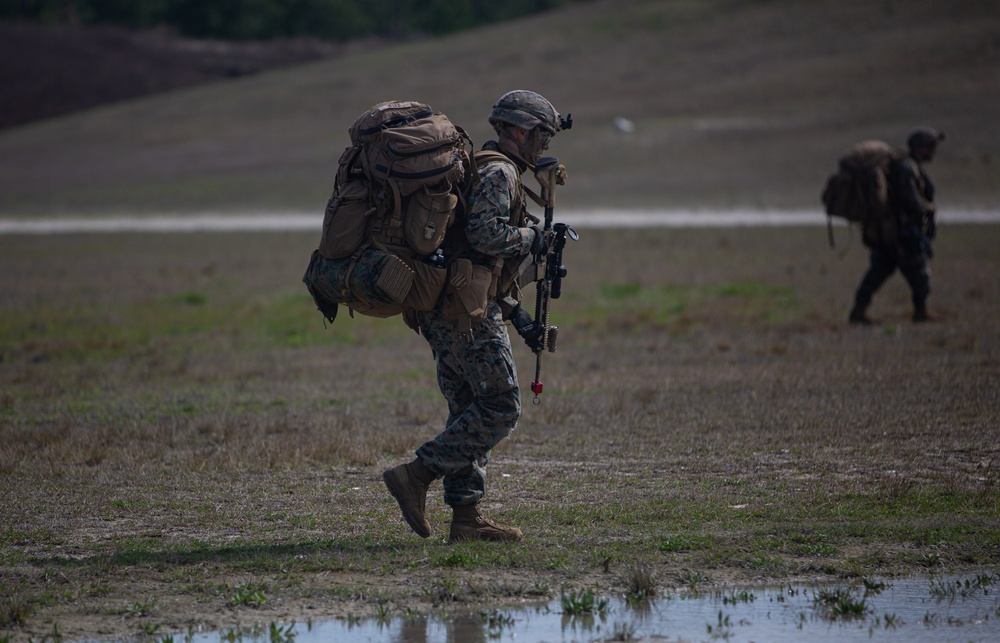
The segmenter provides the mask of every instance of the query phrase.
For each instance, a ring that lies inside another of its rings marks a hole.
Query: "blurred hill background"
[[[0,0],[1,110],[10,125],[0,131],[0,217],[178,212],[322,212],[351,121],[371,104],[388,99],[417,99],[447,113],[480,144],[493,135],[485,119],[493,101],[515,87],[540,91],[564,113],[573,112],[575,127],[556,138],[551,150],[570,168],[570,184],[559,194],[562,208],[704,208],[817,209],[823,181],[844,149],[858,139],[881,138],[901,146],[910,127],[928,123],[948,135],[932,168],[942,207],[995,208],[1000,194],[997,109],[1000,95],[1000,4],[992,0],[880,0],[593,0],[586,2],[349,2],[345,0],[174,2]],[[64,88],[51,102],[76,102],[70,113],[46,112],[39,87]],[[163,18],[183,6],[201,17],[192,28]],[[129,7],[116,20],[100,20],[93,7]],[[512,8],[505,16],[486,11],[501,4]]]
[[[257,72],[309,60],[417,38],[432,37],[539,12],[579,0],[511,0],[501,3],[473,0],[192,0],[0,0],[0,128],[71,112],[114,101]]]

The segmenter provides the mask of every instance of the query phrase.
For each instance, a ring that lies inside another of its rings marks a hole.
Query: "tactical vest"
[[[911,157],[906,157],[901,160],[891,176],[894,192],[893,205],[898,211],[898,217],[901,225],[913,224],[923,231],[927,224],[927,218],[924,211],[915,212],[909,211],[904,204],[902,193],[904,189],[908,188],[907,180],[910,175],[915,179],[916,198],[920,201],[932,202],[928,190],[929,180],[920,163]]]
[[[449,279],[442,302],[441,311],[445,318],[458,320],[460,330],[465,332],[484,318],[490,300],[510,298],[516,301],[520,299],[519,281],[525,263],[532,261],[530,256],[513,260],[486,256],[473,250],[464,231],[466,220],[452,228],[461,232],[450,236],[444,243],[446,257],[450,255],[454,259],[449,259]],[[519,228],[524,227],[533,218],[528,214],[525,202],[525,187],[520,179],[521,171],[513,160],[501,152],[490,150],[481,150],[475,153],[475,166],[480,168],[494,162],[510,163],[517,171],[518,180],[514,198],[506,224]]]

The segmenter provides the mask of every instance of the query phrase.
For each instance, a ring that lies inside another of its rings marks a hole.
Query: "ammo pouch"
[[[457,259],[451,263],[448,272],[448,279],[442,304],[441,313],[447,319],[466,319],[469,323],[462,325],[471,328],[471,324],[481,322],[485,317],[494,279],[493,270],[486,266],[476,265],[467,259]]]

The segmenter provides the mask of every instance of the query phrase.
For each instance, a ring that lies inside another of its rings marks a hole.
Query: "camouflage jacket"
[[[934,203],[934,185],[917,160],[909,156],[894,165],[890,174],[891,194],[893,195],[892,204],[896,212],[901,229],[913,225],[922,234],[930,237],[934,237],[936,207]]]
[[[465,230],[466,238],[472,250],[483,258],[489,257],[514,258],[528,255],[535,235],[530,229],[522,227],[525,223],[523,213],[525,201],[521,178],[524,169],[519,165],[503,162],[490,162],[479,168],[480,182],[473,190],[469,200]],[[495,141],[488,141],[482,149],[503,152]]]
[[[464,225],[452,227],[460,229],[461,234],[452,235],[445,243],[445,255],[454,258],[469,258],[474,264],[500,268],[494,298],[501,299],[507,297],[519,298],[516,280],[511,273],[530,252],[535,233],[526,225],[525,195],[520,176],[527,169],[512,158],[513,163],[498,161],[488,162],[479,167],[480,181],[473,189],[468,200]],[[483,149],[504,153],[495,140],[484,144]]]

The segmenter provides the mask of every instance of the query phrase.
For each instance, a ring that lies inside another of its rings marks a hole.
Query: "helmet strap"
[[[535,167],[535,162],[528,160],[531,150],[527,149],[534,137],[533,130],[526,130],[517,126],[507,124],[499,133],[501,147],[507,152],[533,171]],[[515,131],[525,132],[522,134],[515,133]]]

